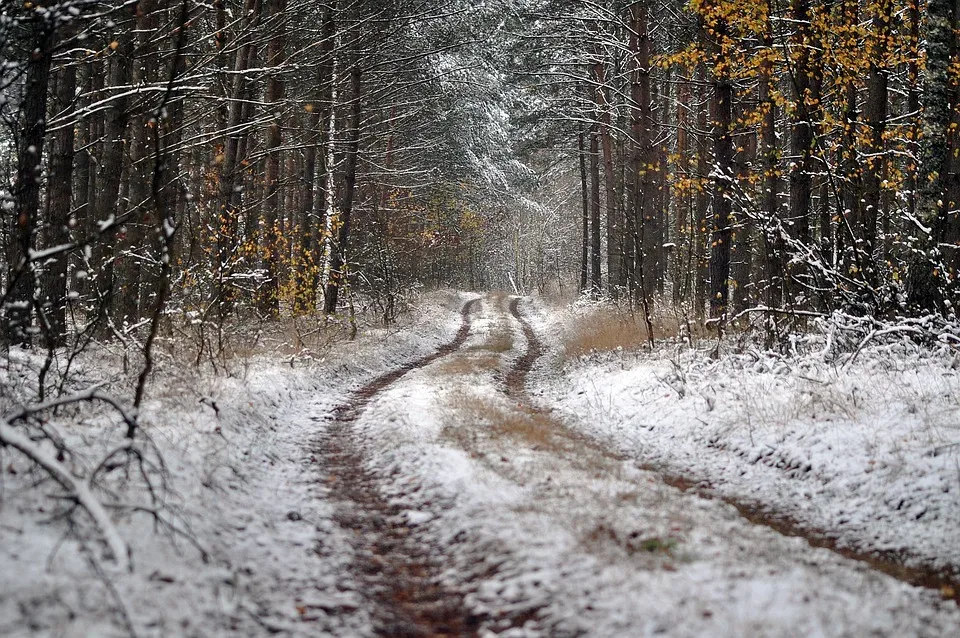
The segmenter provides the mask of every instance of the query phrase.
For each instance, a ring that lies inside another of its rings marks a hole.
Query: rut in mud
[[[361,443],[352,431],[352,426],[368,404],[380,392],[411,371],[422,368],[460,348],[468,338],[471,324],[470,314],[480,300],[472,300],[463,306],[461,327],[453,340],[430,354],[373,380],[355,392],[349,400],[335,409],[333,423],[316,448],[317,460],[327,472],[331,497],[338,502],[338,522],[353,533],[360,580],[371,588],[368,594],[375,605],[379,634],[399,637],[475,636],[480,620],[463,607],[463,593],[443,587],[440,583],[441,565],[426,543],[418,542],[415,531],[402,522],[400,509],[386,501],[379,488],[381,479],[364,467],[365,458]]]

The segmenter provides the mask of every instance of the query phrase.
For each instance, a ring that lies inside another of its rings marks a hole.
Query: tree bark
[[[811,244],[810,216],[812,197],[812,174],[814,167],[815,115],[820,101],[820,71],[811,53],[815,47],[810,0],[791,0],[790,17],[797,29],[792,39],[792,47],[795,55],[791,77],[795,95],[795,107],[791,125],[791,136],[790,145],[792,165],[789,178],[789,191],[790,195],[788,228],[793,239],[806,246]],[[802,297],[802,287],[799,283],[805,275],[806,270],[803,264],[797,264],[788,275],[792,281],[788,281],[789,301],[791,306]]]
[[[599,139],[598,125],[594,123],[590,128],[589,137],[590,181],[591,199],[590,203],[591,215],[591,292],[594,297],[598,297],[602,292],[601,269],[601,211],[600,178]]]
[[[714,148],[713,191],[710,275],[711,284],[710,309],[711,319],[716,320],[718,331],[722,331],[726,318],[729,295],[730,262],[732,233],[732,219],[731,184],[735,177],[733,166],[732,115],[733,87],[725,71],[714,71],[714,125],[713,130]],[[719,42],[727,37],[728,26],[723,18],[713,21],[711,35]],[[715,64],[722,67],[726,65],[721,48],[718,44],[715,48]]]
[[[110,70],[107,89],[116,87],[118,93],[110,102],[104,117],[104,130],[100,168],[97,180],[98,193],[95,223],[102,224],[114,223],[125,211],[121,209],[121,190],[124,174],[124,151],[127,141],[127,133],[130,116],[129,110],[130,98],[126,93],[131,82],[133,67],[133,38],[130,34],[118,37],[118,43],[109,61]],[[113,228],[102,235],[96,247],[94,266],[99,268],[97,275],[97,289],[100,318],[105,317],[112,309],[115,290],[115,271],[118,235],[123,232]],[[138,8],[134,5],[130,11],[135,14]]]
[[[877,228],[882,192],[881,184],[885,170],[883,135],[886,127],[888,100],[888,70],[886,60],[890,46],[893,0],[879,0],[875,5],[876,13],[873,18],[873,36],[875,44],[869,51],[870,67],[867,85],[867,97],[864,113],[864,117],[867,128],[864,149],[862,218],[855,223],[862,256],[864,282],[871,288],[876,285],[877,276],[874,255],[877,237]]]
[[[71,206],[75,150],[74,145],[75,126],[71,120],[70,125],[64,125],[53,135],[48,186],[48,209],[44,243],[47,248],[66,244],[70,239]],[[62,346],[66,342],[67,330],[66,320],[67,268],[68,261],[66,255],[61,255],[43,266],[40,307],[47,324],[47,342],[50,347]],[[68,60],[57,72],[57,87],[56,108],[62,114],[72,112],[77,84],[77,66]]]
[[[54,27],[37,14],[31,22],[31,54],[27,64],[22,109],[21,132],[17,154],[17,171],[14,201],[15,223],[10,256],[3,330],[6,343],[10,345],[29,345],[31,340],[35,277],[31,256],[37,227],[40,199],[42,162],[46,128],[46,111],[51,65],[51,51],[54,39]]]
[[[588,283],[589,257],[589,228],[590,212],[588,183],[587,176],[587,160],[583,127],[581,126],[578,136],[578,154],[581,190],[581,252],[579,289],[581,293],[587,290]]]
[[[280,169],[282,162],[280,147],[282,143],[282,127],[281,104],[284,94],[285,86],[280,68],[285,58],[286,40],[286,0],[269,0],[268,18],[275,31],[268,45],[267,64],[271,69],[267,82],[265,101],[273,114],[273,120],[268,127],[265,144],[266,160],[265,164],[264,239],[268,252],[265,262],[267,279],[261,301],[263,310],[272,316],[279,315],[280,264],[285,240],[282,232],[283,216],[281,209]]]
[[[346,269],[348,244],[350,235],[359,150],[360,129],[362,110],[362,72],[359,66],[359,60],[355,57],[350,75],[351,81],[351,105],[348,143],[346,153],[343,195],[339,219],[339,231],[331,262],[330,273],[326,288],[324,312],[331,314],[336,312],[339,289],[347,283],[347,274]]]
[[[599,60],[592,65],[598,126],[603,159],[606,213],[607,263],[607,271],[608,288],[611,295],[616,296],[618,287],[622,285],[621,275],[622,247],[621,240],[622,224],[618,218],[618,212],[613,155],[610,108],[607,92],[606,70],[604,64]]]
[[[219,187],[219,217],[216,230],[216,284],[214,293],[221,322],[232,305],[235,296],[230,281],[240,242],[239,206],[241,162],[243,157],[242,146],[248,134],[245,124],[248,107],[246,99],[250,83],[245,72],[251,67],[256,55],[256,46],[247,34],[247,39],[237,50],[233,69],[234,77],[227,117],[227,133],[224,143],[220,164]],[[259,22],[262,6],[260,0],[246,0],[244,14],[247,18],[247,32],[253,31]]]
[[[778,199],[780,184],[778,163],[779,157],[779,149],[776,137],[777,104],[774,95],[775,79],[773,75],[773,64],[770,57],[765,57],[761,65],[759,83],[759,100],[763,113],[760,129],[760,151],[762,158],[763,175],[762,184],[762,214],[766,217],[762,235],[764,256],[763,265],[763,273],[766,287],[764,297],[765,304],[771,308],[779,308],[782,302],[785,245],[784,247]],[[771,52],[774,44],[770,14],[771,8],[768,0],[767,21],[764,34],[764,49]]]

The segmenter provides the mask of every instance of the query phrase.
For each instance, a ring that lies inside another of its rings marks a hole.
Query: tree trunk
[[[45,247],[55,247],[69,242],[74,162],[74,126],[72,122],[58,130],[53,136],[48,185],[48,208]],[[41,310],[47,325],[47,342],[52,348],[65,344],[67,329],[66,318],[67,270],[68,259],[65,254],[57,257],[44,266],[41,284]],[[57,72],[57,91],[56,108],[60,114],[71,113],[75,98],[77,73],[77,66],[69,61]]]
[[[960,28],[960,0],[951,0],[949,6],[950,33],[949,48],[949,63],[945,71],[946,97],[946,125],[945,138],[946,143],[941,172],[941,196],[939,203],[935,228],[935,237],[949,274],[954,279],[960,272],[960,75],[956,70],[960,62],[960,38],[957,33]]]
[[[715,73],[714,82],[714,153],[713,206],[710,271],[711,290],[710,303],[710,317],[717,321],[718,331],[722,331],[726,319],[729,290],[732,220],[731,184],[735,177],[733,163],[732,118],[733,87],[725,72]],[[716,40],[727,38],[727,23],[722,19],[717,19],[712,26]],[[716,66],[726,65],[718,46]]]
[[[695,286],[694,297],[695,315],[699,321],[703,318],[707,301],[707,286],[709,275],[709,261],[707,257],[707,240],[708,236],[707,219],[710,200],[708,188],[709,182],[708,178],[710,162],[709,139],[706,133],[709,126],[707,108],[701,108],[698,113],[697,124],[698,135],[697,174],[696,214],[694,228],[694,238]],[[703,105],[708,104],[706,75],[701,66],[697,72],[699,84],[701,88],[699,103]]]
[[[607,94],[605,65],[599,61],[592,66],[595,85],[595,99],[600,140],[603,157],[606,212],[607,222],[606,226],[607,248],[607,274],[609,293],[616,297],[618,287],[622,285],[621,274],[622,249],[621,244],[622,224],[618,218],[618,210],[616,193],[611,126],[610,105]]]
[[[648,19],[648,4],[645,0],[631,5],[632,47],[634,54],[633,80],[631,84],[631,98],[633,105],[632,131],[635,142],[632,169],[634,190],[633,194],[635,235],[632,239],[636,253],[634,280],[642,283],[642,293],[649,298],[656,289],[658,278],[658,256],[660,252],[657,239],[662,231],[656,209],[656,186],[657,160],[653,140],[653,118],[650,82],[651,48],[647,31]]]
[[[234,65],[234,80],[227,115],[227,133],[224,144],[220,166],[219,217],[216,230],[217,243],[216,284],[214,292],[221,322],[234,301],[234,295],[230,281],[240,242],[239,205],[240,175],[243,143],[248,134],[245,126],[247,106],[246,97],[249,84],[245,71],[252,66],[256,53],[256,46],[248,39],[237,50]],[[261,0],[246,0],[245,11],[248,21],[248,31],[252,31],[258,25],[261,9]]]
[[[38,14],[32,22],[32,53],[27,63],[22,108],[21,132],[17,152],[17,173],[14,199],[16,219],[8,268],[8,289],[4,318],[4,335],[7,345],[29,345],[31,340],[35,277],[30,255],[33,248],[40,203],[41,175],[46,127],[46,111],[51,65],[51,52],[54,36],[52,29]]]
[[[95,218],[97,223],[103,224],[112,222],[125,213],[121,208],[121,189],[124,173],[124,151],[130,114],[129,109],[130,97],[125,95],[131,82],[133,67],[133,38],[129,34],[119,38],[119,43],[109,61],[110,70],[108,88],[116,87],[118,94],[105,110],[102,159],[97,180],[98,192],[98,209]],[[113,306],[113,297],[115,293],[115,267],[118,230],[112,229],[103,234],[97,248],[93,266],[100,268],[96,276],[100,317],[105,317]]]
[[[261,301],[263,310],[273,316],[278,316],[279,310],[280,265],[285,239],[281,231],[283,220],[281,209],[280,169],[282,162],[280,147],[282,143],[282,128],[281,105],[285,87],[280,68],[285,58],[286,40],[286,0],[271,0],[268,9],[269,23],[275,31],[268,45],[267,64],[271,69],[267,82],[265,101],[274,116],[267,130],[265,146],[266,157],[265,168],[264,232],[263,239],[268,251],[266,262],[267,279]]]
[[[795,108],[792,121],[791,138],[791,151],[792,167],[790,174],[789,228],[792,239],[807,247],[811,244],[810,215],[812,196],[812,172],[814,168],[815,113],[818,109],[820,97],[820,72],[811,55],[811,49],[815,48],[810,0],[791,0],[790,17],[797,25],[792,44],[795,56],[791,78],[795,93]],[[798,283],[805,277],[806,269],[803,264],[796,264],[793,271],[785,274],[793,281],[788,283],[789,305],[794,305],[802,296],[802,286]]]
[[[589,194],[587,179],[587,161],[583,126],[578,134],[578,155],[580,175],[582,212],[581,219],[581,249],[580,272],[579,289],[581,293],[587,290],[588,281],[589,241],[589,221],[590,217]]]
[[[760,151],[762,158],[763,175],[762,186],[762,213],[766,219],[763,225],[763,273],[766,287],[764,297],[765,304],[772,308],[779,308],[782,303],[784,258],[785,247],[783,243],[781,220],[778,204],[778,194],[780,186],[778,163],[779,149],[776,137],[777,106],[774,97],[773,63],[766,56],[761,66],[759,85],[759,101],[763,110],[763,115],[760,128]],[[770,2],[768,1],[768,11],[764,37],[764,47],[770,51],[774,45],[770,13]]]
[[[598,297],[602,292],[601,269],[601,215],[600,180],[599,137],[598,127],[596,123],[591,126],[589,134],[590,142],[589,147],[591,203],[590,201],[591,215],[591,292],[594,297]]]
[[[877,227],[882,195],[881,185],[885,168],[883,135],[886,127],[888,96],[888,71],[886,59],[890,44],[893,0],[879,0],[875,6],[876,13],[873,18],[874,35],[872,34],[875,44],[868,51],[870,66],[864,115],[867,131],[864,149],[862,218],[855,224],[864,272],[862,276],[868,287],[874,288],[877,278],[874,251],[877,238]]]
[[[348,243],[351,229],[351,219],[356,181],[362,108],[362,79],[359,59],[355,57],[351,71],[351,102],[349,138],[346,153],[343,195],[339,220],[339,232],[331,262],[330,273],[325,296],[325,312],[330,315],[336,311],[339,289],[346,284],[348,275],[346,271]]]

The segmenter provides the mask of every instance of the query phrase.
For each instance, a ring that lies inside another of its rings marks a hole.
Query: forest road
[[[434,353],[370,382],[336,410],[332,426],[317,446],[342,527],[354,532],[355,568],[377,620],[376,636],[808,636],[949,636],[960,623],[957,607],[928,590],[911,587],[863,562],[855,561],[749,519],[732,505],[664,482],[664,477],[581,432],[537,398],[537,379],[550,371],[537,363],[552,351],[521,310],[523,299],[493,292],[464,306],[458,337]]]
[[[410,535],[408,527],[390,523],[400,516],[401,509],[383,497],[382,478],[366,467],[366,452],[363,440],[352,428],[372,398],[410,372],[422,368],[460,348],[470,334],[471,314],[480,300],[470,300],[461,309],[462,324],[454,339],[430,354],[377,377],[353,393],[349,400],[335,408],[333,423],[315,447],[317,461],[325,468],[331,499],[338,503],[337,522],[344,528],[352,531],[355,565],[361,581],[370,588],[365,593],[376,607],[373,613],[379,635],[407,637],[475,636],[477,621],[464,607],[461,593],[444,589],[436,577],[440,567],[435,558]]]

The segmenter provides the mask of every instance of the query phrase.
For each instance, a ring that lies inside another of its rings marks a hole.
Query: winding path
[[[343,528],[354,531],[354,548],[361,580],[371,588],[368,594],[376,605],[374,616],[379,625],[378,634],[399,637],[475,636],[480,621],[463,606],[463,593],[442,587],[439,577],[442,567],[426,547],[419,543],[408,527],[397,523],[401,509],[387,502],[380,489],[381,478],[366,469],[363,444],[351,429],[366,406],[382,391],[410,372],[424,367],[462,347],[469,335],[471,326],[470,315],[478,303],[478,299],[467,302],[461,310],[462,324],[454,339],[432,353],[376,378],[353,393],[349,400],[335,408],[333,422],[316,448],[316,455],[329,475],[331,497],[338,505],[338,521]]]
[[[464,543],[448,554],[428,528],[406,524],[404,509],[384,497],[397,479],[368,469],[380,441],[369,439],[354,426],[369,405],[380,393],[408,374],[451,354],[450,369],[438,368],[411,383],[432,384],[443,378],[447,400],[461,398],[450,388],[462,383],[482,411],[480,418],[466,411],[454,419],[451,431],[439,444],[462,449],[471,461],[510,483],[537,493],[529,521],[548,520],[564,528],[576,519],[575,537],[586,539],[579,551],[595,554],[601,563],[614,545],[641,568],[666,573],[677,569],[668,550],[656,553],[669,537],[651,536],[662,522],[684,524],[690,498],[680,492],[720,501],[709,489],[637,463],[540,406],[527,392],[528,376],[547,350],[521,309],[521,298],[489,297],[481,314],[494,329],[486,335],[478,318],[476,334],[471,334],[471,314],[478,310],[480,300],[470,301],[462,307],[460,328],[454,339],[430,354],[370,381],[334,410],[333,420],[316,447],[316,456],[328,475],[330,496],[337,505],[337,523],[353,533],[354,567],[372,609],[377,635],[403,637],[436,636],[472,636],[522,628],[536,635],[556,635],[557,602],[553,590],[523,589],[529,581],[528,546],[544,542],[536,533],[516,536],[514,546]],[[815,547],[820,547],[908,583],[939,589],[946,597],[956,597],[955,582],[950,575],[905,567],[896,556],[858,555],[835,545],[827,535],[798,528],[772,514],[723,498],[738,511],[727,515],[714,507],[688,525],[725,524],[726,517],[738,520],[739,543],[760,539],[763,544],[741,554],[750,565],[779,565],[783,536],[799,536]],[[621,519],[625,507],[652,526],[643,536],[607,522]],[[517,516],[513,509],[499,510],[495,507],[481,516],[497,523],[478,532],[497,537],[503,517]],[[521,600],[505,598],[504,590],[479,587],[487,579],[519,585]],[[833,569],[849,572],[849,567],[836,563],[823,571],[808,566],[801,555],[788,560],[822,579]],[[439,521],[447,520],[442,504],[423,498],[418,507]],[[470,568],[481,563],[493,546],[496,560],[488,573]],[[624,507],[604,496],[623,492],[635,500]],[[626,465],[650,472],[639,478],[623,470]],[[503,336],[522,332],[524,345]],[[468,339],[479,337],[485,342],[463,348]],[[513,324],[506,331],[499,317]],[[715,542],[730,544],[725,536]]]

